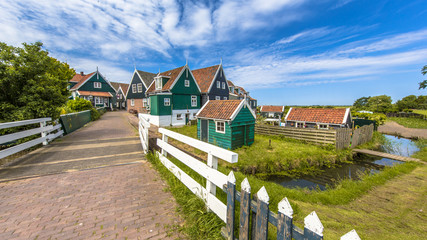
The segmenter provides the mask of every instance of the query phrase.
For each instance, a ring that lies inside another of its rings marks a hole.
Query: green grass
[[[416,152],[412,157],[417,158],[423,161],[427,162],[427,139],[420,139],[416,141],[415,142],[415,143],[420,150],[421,151]]]
[[[416,113],[421,114],[427,116],[427,110],[414,109],[413,112]]]
[[[414,118],[394,117],[390,117],[386,119],[389,120],[390,120],[395,122],[403,126],[410,128],[427,129],[427,120]]]

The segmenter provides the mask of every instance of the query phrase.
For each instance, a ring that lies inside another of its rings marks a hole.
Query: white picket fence
[[[162,134],[162,139],[157,139],[157,144],[161,149],[162,154],[158,153],[161,162],[184,184],[196,195],[205,201],[208,208],[225,222],[226,222],[226,214],[227,206],[216,197],[216,186],[223,190],[223,186],[227,183],[227,176],[217,170],[219,158],[230,163],[236,163],[238,160],[238,154],[222,148],[189,137],[160,127],[158,132]],[[175,139],[200,150],[208,153],[207,165],[168,143],[169,138]],[[187,174],[170,161],[167,157],[168,153],[183,163],[202,176],[207,180],[206,188],[193,179]]]
[[[139,129],[138,130],[142,146],[143,150],[145,154],[148,152],[149,146],[149,132],[150,124],[149,119],[143,118],[145,117],[141,114],[138,114],[139,122],[138,127],[139,125]]]
[[[0,159],[4,158],[11,155],[39,144],[47,145],[51,141],[56,138],[63,135],[63,131],[60,124],[52,125],[47,125],[47,122],[51,122],[53,120],[50,118],[38,118],[40,119],[35,119],[20,121],[4,123],[0,123],[0,129],[3,129],[27,125],[40,123],[40,127],[10,134],[0,136],[0,144],[11,142],[19,139],[37,134],[41,134],[41,137],[12,147],[10,147],[4,150],[0,151]],[[56,129],[57,133],[53,133]]]

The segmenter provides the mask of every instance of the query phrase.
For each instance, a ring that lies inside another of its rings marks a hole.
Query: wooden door
[[[207,142],[208,136],[208,120],[203,120],[202,118],[201,123],[201,130],[200,128],[201,134],[201,140]]]

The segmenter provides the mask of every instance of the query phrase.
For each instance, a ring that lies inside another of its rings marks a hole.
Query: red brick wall
[[[131,110],[131,109],[139,111],[137,112],[140,113],[144,113],[148,111],[143,107],[143,100],[141,99],[134,99],[134,106],[131,106],[131,99],[127,99],[127,111]]]

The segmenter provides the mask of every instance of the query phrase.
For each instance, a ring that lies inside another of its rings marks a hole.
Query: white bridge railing
[[[162,134],[162,139],[157,139],[157,144],[161,149],[161,154],[157,153],[162,163],[184,184],[195,194],[206,202],[208,208],[212,211],[226,223],[226,216],[227,206],[216,197],[216,189],[217,185],[221,190],[226,183],[227,185],[227,176],[217,170],[218,164],[218,159],[224,160],[230,163],[236,163],[238,160],[238,154],[222,148],[213,145],[160,127],[158,132]],[[198,149],[207,153],[208,153],[207,165],[168,143],[168,138],[172,138]],[[168,153],[183,163],[202,176],[207,180],[206,188],[193,179],[187,174],[170,161],[167,157]]]
[[[139,125],[138,123],[139,128],[138,130],[144,153],[147,153],[149,148],[149,132],[150,124],[148,119],[144,118],[145,117],[141,114],[138,114],[139,121]]]
[[[38,118],[40,119],[35,119],[20,121],[4,123],[0,123],[0,129],[3,129],[27,125],[40,123],[40,127],[32,129],[22,131],[6,135],[0,136],[0,144],[11,142],[19,139],[37,134],[41,134],[41,137],[12,147],[10,147],[4,150],[0,151],[0,159],[4,158],[11,155],[39,144],[47,145],[51,141],[56,138],[63,135],[63,131],[60,124],[52,125],[47,125],[47,122],[51,122],[53,120],[50,118]],[[53,133],[56,129],[57,133]]]

